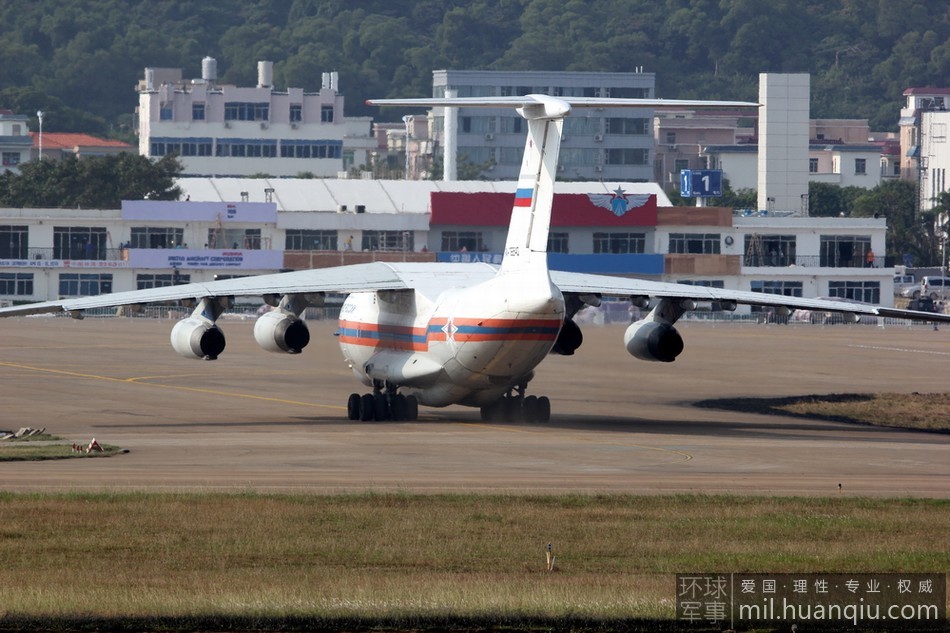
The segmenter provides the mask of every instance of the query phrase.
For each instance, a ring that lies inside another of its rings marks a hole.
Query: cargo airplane
[[[536,368],[548,354],[571,355],[582,343],[582,333],[572,317],[585,305],[598,305],[602,296],[622,297],[650,312],[627,328],[622,341],[628,353],[643,361],[672,362],[682,351],[685,343],[673,325],[699,302],[712,301],[731,311],[741,304],[770,306],[783,315],[797,308],[843,313],[855,320],[861,315],[886,316],[928,321],[950,321],[950,316],[861,304],[548,270],[547,249],[559,148],[564,120],[574,109],[616,107],[754,107],[759,104],[742,102],[558,97],[531,95],[516,97],[372,100],[373,105],[424,107],[513,107],[527,122],[527,139],[501,266],[478,263],[368,263],[75,298],[0,308],[0,317],[61,312],[80,319],[85,309],[178,301],[194,310],[171,330],[171,346],[185,358],[216,359],[225,349],[225,337],[216,322],[237,296],[259,296],[274,309],[257,319],[253,334],[259,346],[271,352],[299,354],[311,337],[301,314],[309,306],[322,306],[326,293],[345,293],[337,332],[344,361],[369,390],[348,396],[347,413],[350,420],[416,420],[419,404],[436,408],[456,404],[480,408],[483,419],[547,421],[551,413],[549,398],[527,393]]]

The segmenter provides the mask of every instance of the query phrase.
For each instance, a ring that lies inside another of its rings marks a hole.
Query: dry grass
[[[119,447],[101,443],[102,451],[88,453],[74,451],[71,444],[55,436],[43,434],[27,438],[7,440],[0,442],[0,462],[19,461],[35,461],[60,459],[105,457],[117,454],[123,450]]]
[[[842,394],[814,395],[780,398],[742,398],[699,401],[697,406],[770,414],[788,415],[862,424],[942,432],[950,432],[950,418],[946,413],[950,404],[950,394],[886,393],[882,394]]]
[[[698,571],[825,572],[900,571],[932,572],[950,569],[950,555],[939,535],[950,531],[950,502],[921,500],[811,499],[681,496],[670,497],[582,496],[555,497],[359,495],[326,497],[318,496],[101,494],[97,495],[38,495],[0,494],[0,614],[0,629],[5,622],[33,623],[88,618],[99,624],[146,618],[183,619],[185,628],[250,618],[272,626],[289,618],[354,621],[425,622],[487,618],[513,622],[629,619],[668,620],[673,618],[673,573]],[[544,545],[553,542],[558,564],[555,573],[544,573]]]

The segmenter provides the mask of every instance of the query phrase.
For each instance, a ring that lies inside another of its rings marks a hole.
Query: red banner
[[[578,227],[585,226],[608,227],[633,226],[657,226],[657,209],[656,196],[652,194],[627,194],[619,188],[610,194],[555,194],[552,215],[552,227]],[[492,226],[507,226],[510,220],[515,194],[495,193],[431,192],[431,225]]]

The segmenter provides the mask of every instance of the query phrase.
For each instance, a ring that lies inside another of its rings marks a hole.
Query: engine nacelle
[[[684,350],[684,343],[679,333],[672,325],[650,320],[643,320],[630,325],[624,334],[624,341],[627,351],[636,358],[649,361],[671,362]]]
[[[554,345],[551,350],[551,354],[566,355],[573,355],[583,342],[583,335],[579,326],[571,319],[565,318]]]
[[[221,330],[215,324],[192,317],[188,317],[178,322],[171,331],[171,343],[176,352],[187,358],[192,358],[210,360],[215,360],[225,348],[225,338]]]
[[[305,322],[292,314],[278,310],[274,310],[263,315],[257,319],[254,328],[254,337],[259,346],[268,351],[282,353],[298,354],[310,341],[310,336],[308,328]]]

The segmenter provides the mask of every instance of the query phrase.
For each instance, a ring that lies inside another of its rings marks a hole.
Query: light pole
[[[405,179],[410,180],[410,161],[409,144],[411,136],[411,128],[413,117],[409,115],[407,115],[402,118],[406,129],[406,134],[404,147],[406,155],[405,168]]]
[[[38,140],[38,152],[39,160],[42,160],[43,156],[43,120],[44,114],[42,110],[39,110],[36,112],[39,124]]]

